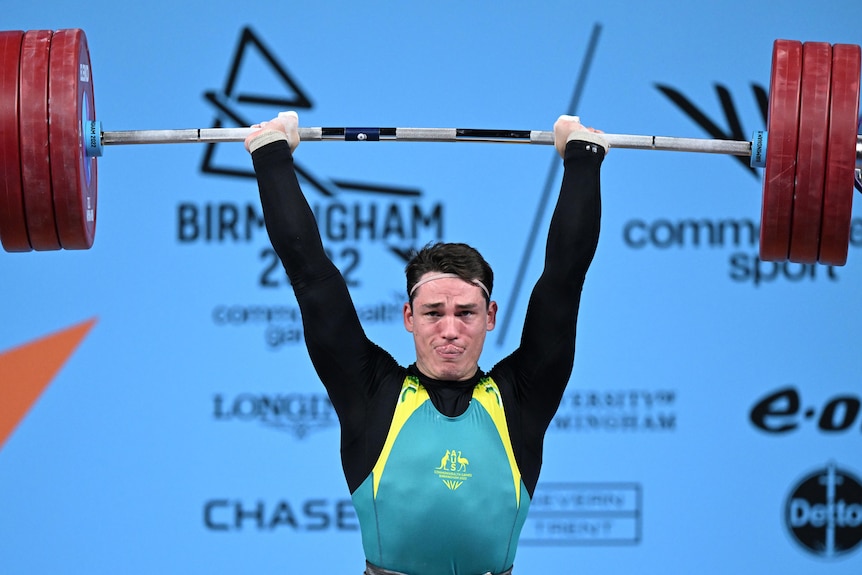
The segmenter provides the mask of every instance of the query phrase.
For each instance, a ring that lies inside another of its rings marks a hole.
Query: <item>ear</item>
[[[414,317],[412,309],[409,302],[404,304],[403,311],[403,316],[404,326],[407,331],[413,333],[413,325]]]
[[[495,301],[491,301],[488,305],[487,320],[487,331],[491,331],[494,329],[496,322],[496,317],[498,309],[497,303]]]

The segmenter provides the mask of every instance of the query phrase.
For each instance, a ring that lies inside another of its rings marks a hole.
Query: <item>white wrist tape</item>
[[[567,143],[574,140],[578,141],[587,142],[602,147],[607,154],[610,146],[608,142],[601,134],[584,130],[578,130],[568,135],[567,139]]]
[[[262,147],[270,143],[281,140],[287,142],[287,138],[286,134],[278,130],[272,129],[267,129],[262,131],[249,142],[249,152],[253,152]]]

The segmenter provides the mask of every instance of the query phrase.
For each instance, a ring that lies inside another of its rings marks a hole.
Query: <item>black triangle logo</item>
[[[215,108],[216,114],[212,127],[217,128],[229,126],[238,127],[251,125],[248,113],[244,113],[244,108],[265,107],[278,110],[291,109],[311,109],[313,105],[311,100],[282,64],[275,57],[272,51],[268,49],[250,27],[244,27],[241,32],[239,41],[225,82],[221,91],[210,90],[204,93],[204,99]],[[285,86],[286,95],[272,95],[241,85],[242,70],[251,67],[262,66],[272,72],[278,86]],[[206,145],[201,167],[203,173],[250,178],[254,177],[253,171],[247,168],[234,166],[217,158],[217,143],[210,143]],[[265,113],[255,113],[254,118],[260,118]]]

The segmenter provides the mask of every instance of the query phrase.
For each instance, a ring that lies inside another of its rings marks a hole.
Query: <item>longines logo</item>
[[[263,394],[242,393],[233,397],[217,394],[213,398],[213,418],[221,422],[253,422],[270,428],[289,433],[298,439],[304,439],[310,432],[337,428],[338,420],[331,402],[325,394],[312,393],[308,394],[292,393],[271,395]]]

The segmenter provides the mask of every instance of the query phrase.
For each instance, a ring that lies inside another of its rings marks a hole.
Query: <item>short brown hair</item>
[[[422,276],[429,272],[452,273],[468,282],[479,280],[487,288],[486,301],[490,301],[493,285],[493,271],[489,264],[475,248],[463,243],[450,243],[439,242],[428,244],[418,251],[414,250],[405,269],[408,296],[411,306],[413,301],[412,290]]]

